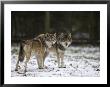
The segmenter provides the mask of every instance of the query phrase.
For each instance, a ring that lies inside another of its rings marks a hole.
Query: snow
[[[27,70],[26,75],[23,74],[24,70],[24,62],[22,63],[21,61],[20,66],[21,68],[17,71],[15,71],[15,68],[17,60],[18,55],[19,47],[12,47],[11,54],[12,52],[11,61],[11,76],[14,77],[99,77],[100,75],[100,48],[95,46],[96,47],[92,46],[70,46],[72,47],[68,47],[68,48],[65,52],[64,59],[64,63],[66,66],[66,68],[58,68],[57,58],[56,57],[54,53],[50,53],[46,58],[45,63],[45,68],[43,69],[38,69],[37,61],[35,56],[34,55],[32,56],[31,57],[27,65]]]

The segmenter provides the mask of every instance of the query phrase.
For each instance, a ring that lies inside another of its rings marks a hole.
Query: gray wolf
[[[26,59],[25,64],[25,71],[24,72],[28,71],[26,70],[27,64],[31,56],[31,54],[33,51],[37,59],[38,64],[38,68],[40,69],[44,68],[44,63],[45,59],[48,54],[48,52],[46,50],[51,47],[53,47],[51,46],[55,43],[56,39],[56,34],[51,34],[45,33],[47,34],[41,34],[34,38],[35,39],[25,40],[20,43],[20,48],[19,52],[18,61],[17,60],[15,71],[18,71],[19,63],[20,61],[21,63],[24,59],[25,58]]]
[[[71,33],[60,33],[56,35],[56,40],[55,44],[52,45],[52,47],[48,48],[47,53],[52,52],[54,52],[56,54],[58,63],[58,67],[61,68],[65,68],[66,66],[64,64],[64,56],[65,50],[69,47],[72,42],[72,38]]]

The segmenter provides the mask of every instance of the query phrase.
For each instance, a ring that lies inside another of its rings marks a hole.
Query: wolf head
[[[62,33],[58,35],[57,38],[58,43],[60,44],[65,48],[67,48],[72,42],[72,40],[71,33]]]

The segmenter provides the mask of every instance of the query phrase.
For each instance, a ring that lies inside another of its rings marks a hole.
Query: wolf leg
[[[59,53],[57,53],[57,57],[58,65],[59,69],[61,67],[60,64],[60,60]]]
[[[24,59],[24,54],[23,45],[24,44],[20,43],[20,46],[18,58],[16,65],[15,71],[18,71],[19,64],[19,60],[21,63]]]
[[[24,72],[27,72],[27,64],[30,58],[28,57],[25,62],[25,68]]]
[[[38,68],[41,69],[43,69],[43,59],[40,53],[39,55],[38,53],[37,58]]]
[[[37,60],[38,67],[39,69],[40,63],[39,56],[36,56]]]
[[[42,51],[40,54],[40,65],[39,69],[43,69],[44,67],[44,56],[43,58],[44,54]]]
[[[28,54],[26,56],[25,67],[25,68],[24,72],[27,72],[27,64],[31,56],[31,53],[29,51]]]
[[[46,51],[44,54],[43,59],[43,68],[44,66],[45,59],[48,55],[50,53]]]
[[[60,62],[60,58],[58,56],[58,67],[60,68],[61,67]]]
[[[61,53],[60,57],[61,59],[61,68],[66,68],[66,66],[64,64],[64,53]]]

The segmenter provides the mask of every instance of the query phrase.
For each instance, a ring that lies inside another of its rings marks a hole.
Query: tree
[[[47,11],[45,13],[45,32],[49,32],[50,30],[50,13],[51,12]]]

